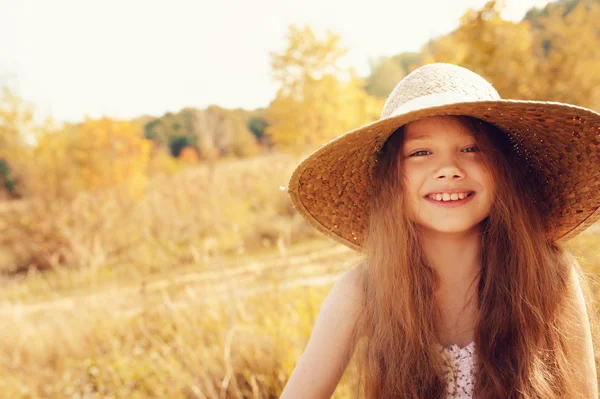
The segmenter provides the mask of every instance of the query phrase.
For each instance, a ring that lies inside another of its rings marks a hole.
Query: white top
[[[475,341],[462,348],[455,344],[444,347],[440,347],[446,361],[447,371],[445,376],[446,380],[448,394],[447,398],[464,399],[471,399],[475,382],[475,371],[478,364],[478,359],[475,350]]]

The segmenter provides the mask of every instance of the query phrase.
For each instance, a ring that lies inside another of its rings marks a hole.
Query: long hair
[[[540,194],[522,172],[527,166],[515,151],[508,137],[494,126],[473,118],[460,116],[461,123],[473,133],[496,184],[496,191],[490,213],[482,223],[482,263],[477,286],[477,320],[475,326],[475,343],[479,360],[474,391],[474,398],[554,398],[577,397],[577,379],[568,363],[566,336],[568,327],[572,322],[572,304],[567,294],[569,274],[572,264],[582,274],[575,259],[561,247],[547,239],[544,228],[544,203],[536,200]],[[409,218],[401,174],[402,167],[398,155],[402,148],[404,134],[401,128],[390,136],[380,152],[375,173],[375,190],[371,200],[369,221],[365,237],[360,282],[363,292],[363,303],[353,334],[364,395],[369,398],[446,398],[444,364],[440,351],[439,313],[432,298],[438,279],[435,269],[427,262],[419,242],[418,226]],[[588,285],[580,278],[588,304],[588,313],[593,317]]]

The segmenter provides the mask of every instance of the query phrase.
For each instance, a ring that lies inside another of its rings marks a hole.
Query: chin
[[[445,224],[437,223],[435,224],[423,224],[426,230],[433,231],[438,233],[449,234],[462,234],[479,230],[479,223],[468,224],[460,223],[449,223]]]

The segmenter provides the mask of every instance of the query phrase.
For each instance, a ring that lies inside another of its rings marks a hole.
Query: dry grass
[[[286,257],[275,256],[247,259],[246,273],[231,274],[228,280],[203,285],[196,280],[174,281],[164,285],[122,294],[118,290],[105,292],[92,298],[72,302],[70,306],[8,306],[1,313],[6,326],[2,329],[0,351],[0,392],[8,398],[98,398],[102,397],[127,398],[157,397],[184,398],[276,398],[281,391],[295,363],[305,347],[321,303],[334,281],[356,256],[350,250],[337,246],[328,246],[317,251],[305,246],[309,253],[299,252]],[[354,387],[351,366],[335,397],[346,397]],[[265,273],[252,269],[252,263],[278,272]],[[324,280],[318,277],[330,276]]]
[[[13,398],[274,398],[278,396],[306,345],[322,302],[334,282],[356,259],[356,255],[346,248],[327,242],[315,242],[289,249],[285,256],[275,253],[258,256],[247,255],[230,259],[211,270],[184,274],[174,273],[169,280],[158,280],[132,290],[114,287],[84,298],[68,297],[71,303],[67,307],[53,302],[19,305],[13,303],[3,305],[0,353],[0,397]],[[587,233],[571,241],[567,246],[578,256],[587,272],[595,274],[600,266],[599,235]],[[355,365],[351,364],[336,391],[334,398],[354,398],[357,379]]]
[[[173,269],[192,265],[196,268],[212,263],[214,256],[234,256],[250,250],[276,248],[280,252],[293,243],[320,236],[294,210],[285,189],[297,159],[275,154],[250,160],[223,162],[212,170],[204,166],[184,171],[174,176],[154,177],[143,198],[133,199],[115,190],[99,193],[83,193],[72,200],[50,199],[37,199],[0,208],[0,270],[7,274],[22,274],[33,266],[37,269],[54,269],[57,273],[43,279],[31,279],[26,292],[14,293],[17,297],[30,297],[40,294],[49,295],[70,290],[90,290],[116,279],[145,279],[153,275],[169,274]],[[71,269],[80,269],[80,273],[71,273]]]
[[[305,347],[322,302],[335,280],[357,260],[355,253],[331,241],[320,241],[321,235],[307,225],[292,208],[283,187],[298,160],[276,155],[253,160],[222,163],[212,170],[200,167],[169,177],[155,177],[145,195],[137,201],[114,192],[79,195],[73,202],[31,201],[0,209],[2,229],[2,270],[12,276],[1,279],[0,312],[3,322],[0,337],[0,398],[277,398]],[[566,244],[591,277],[600,274],[600,224]],[[355,392],[357,377],[353,362],[336,390],[334,398],[351,398]],[[17,272],[29,263],[52,270]],[[594,279],[595,293],[600,286]]]

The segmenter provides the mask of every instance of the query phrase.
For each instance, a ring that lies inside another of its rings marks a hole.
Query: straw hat
[[[369,197],[373,191],[373,176],[376,154],[390,135],[399,127],[420,118],[437,115],[466,115],[480,119],[496,126],[509,136],[518,154],[527,160],[528,167],[526,172],[533,184],[540,184],[548,208],[547,233],[550,240],[561,242],[575,236],[600,218],[600,114],[585,108],[557,102],[525,101],[502,99],[490,83],[470,70],[451,64],[435,63],[418,68],[403,79],[392,92],[385,103],[380,119],[341,135],[318,149],[301,162],[294,172],[289,183],[288,192],[296,209],[314,226],[323,233],[356,250],[361,250],[368,216]]]

